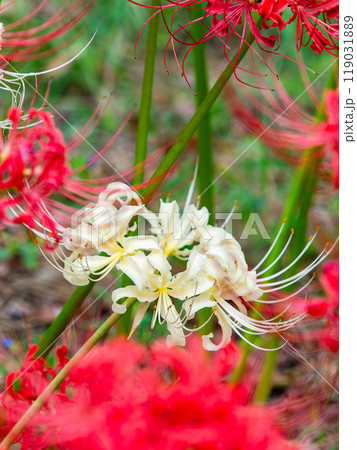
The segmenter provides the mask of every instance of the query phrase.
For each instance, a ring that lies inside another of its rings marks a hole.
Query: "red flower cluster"
[[[247,44],[263,63],[272,71],[261,55],[247,42],[248,30],[252,33],[260,50],[270,53],[278,54],[273,49],[279,40],[281,31],[288,25],[296,22],[296,44],[298,51],[303,46],[310,46],[313,51],[320,53],[324,50],[337,57],[338,23],[338,0],[206,0],[180,0],[174,1],[168,0],[167,4],[156,6],[143,5],[133,0],[128,0],[133,3],[150,8],[158,9],[151,18],[157,14],[161,14],[168,9],[175,9],[169,21],[164,20],[170,36],[165,49],[165,67],[167,49],[171,45],[180,70],[189,85],[185,72],[185,60],[195,46],[217,37],[222,41],[225,58],[234,65],[236,69],[245,70],[239,67],[238,60],[243,44]],[[198,17],[175,29],[176,16],[185,10],[196,11]],[[180,66],[176,54],[175,43],[183,44],[188,47]],[[190,26],[195,23],[200,23],[202,27],[201,38],[193,39],[190,32]],[[238,39],[238,51],[233,60],[227,53],[231,46],[231,39]],[[267,36],[261,31],[267,29],[272,30],[277,29],[277,33]],[[235,69],[235,77],[246,85],[238,76]],[[188,40],[180,36],[189,36]],[[291,59],[287,55],[281,55]]]
[[[188,350],[169,348],[162,342],[156,343],[150,351],[135,343],[120,339],[96,348],[75,367],[59,391],[50,398],[47,404],[33,419],[20,438],[23,448],[48,448],[52,446],[61,449],[154,449],[177,450],[190,448],[200,450],[232,449],[237,450],[294,450],[302,447],[286,440],[276,426],[276,417],[271,409],[247,405],[245,386],[233,387],[226,381],[238,361],[239,352],[232,344],[209,359],[198,339],[191,340]],[[8,392],[3,402],[8,422],[2,429],[3,436],[27,408],[67,359],[65,346],[57,350],[59,365],[53,370],[41,359],[34,360],[35,347],[32,347],[21,371],[9,375],[7,381]],[[20,388],[16,389],[12,383],[19,376]]]
[[[11,107],[8,114],[8,119],[12,124],[12,128],[7,138],[1,135],[0,162],[0,191],[8,195],[0,202],[0,219],[5,222],[13,221],[17,223],[24,223],[30,228],[36,228],[36,219],[40,220],[43,226],[55,233],[56,229],[43,200],[54,191],[58,191],[63,185],[71,170],[66,161],[66,148],[62,134],[55,126],[50,114],[33,108],[29,113],[28,120],[37,122],[33,127],[21,127],[21,119],[22,111],[17,108]],[[12,212],[12,218],[8,217]]]
[[[70,224],[71,215],[75,213],[83,206],[97,199],[98,194],[106,187],[108,183],[118,181],[122,182],[133,175],[134,171],[141,170],[143,165],[107,177],[87,180],[79,178],[78,174],[99,159],[113,144],[127,122],[127,118],[106,145],[82,166],[74,170],[70,166],[69,154],[79,147],[102,117],[108,104],[100,104],[87,123],[73,139],[66,143],[61,131],[57,128],[49,112],[33,108],[24,116],[20,108],[11,107],[7,116],[10,132],[3,131],[0,135],[0,227],[13,223],[21,223],[39,235],[56,239],[61,231]],[[164,149],[160,149],[146,160],[145,164],[155,160]]]

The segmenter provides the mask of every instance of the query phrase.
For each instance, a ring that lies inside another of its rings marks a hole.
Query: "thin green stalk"
[[[41,356],[45,358],[54,346],[58,338],[64,331],[78,309],[82,304],[92,289],[95,283],[91,281],[86,285],[77,287],[65,304],[59,314],[48,328],[38,344],[38,349],[35,356]]]
[[[210,213],[209,223],[213,224],[214,205],[213,194],[213,162],[212,135],[210,113],[208,110],[197,129],[197,149],[199,157],[197,180],[199,193],[203,193],[201,197],[201,205],[207,208]],[[193,59],[196,82],[195,88],[197,108],[199,107],[209,92],[209,84],[206,59],[206,43],[201,43],[193,48]],[[194,22],[190,30],[191,34],[194,40],[198,40],[202,32],[202,24],[199,22]],[[190,10],[191,21],[197,19],[200,15],[200,11]]]
[[[3,449],[9,449],[10,447],[26,427],[37,412],[42,408],[49,398],[58,388],[68,375],[73,368],[108,332],[119,320],[122,316],[118,314],[114,313],[105,321],[77,352],[37,398],[10,431],[1,443],[0,448]],[[135,302],[137,300],[132,298],[127,301],[127,308],[129,309]]]
[[[227,66],[199,106],[196,111],[178,137],[173,145],[162,160],[160,165],[154,173],[151,179],[159,179],[143,191],[145,197],[149,197],[152,193],[156,191],[160,184],[161,180],[177,161],[181,155],[192,136],[204,119],[207,113],[215,102],[225,86],[234,72],[234,64],[229,62]],[[243,44],[236,65],[237,65],[241,62],[254,40],[254,36],[250,31],[247,35],[246,40]],[[261,20],[258,20],[257,27],[261,27]],[[236,55],[231,61],[236,61]]]
[[[157,14],[149,21],[144,70],[143,76],[141,96],[137,136],[135,155],[135,165],[145,162],[147,151],[147,143],[150,124],[150,118],[153,86],[155,62],[157,43],[157,39],[159,19],[159,15]],[[133,178],[133,184],[141,184],[144,180],[144,167],[139,167]],[[151,6],[158,6],[159,2],[156,0],[151,0]],[[157,10],[155,9],[150,9],[152,16]]]
[[[210,214],[209,219],[210,224],[214,223],[213,175],[213,162],[212,135],[210,115],[208,110],[197,129],[197,150],[199,158],[198,164],[197,181],[198,191],[203,194],[200,199],[200,205],[207,208]],[[193,48],[193,59],[195,75],[195,88],[197,109],[201,105],[208,93],[209,87],[206,58],[206,43],[201,43]],[[201,327],[200,332],[203,336],[209,334],[212,330],[213,322],[209,320],[211,313],[207,308],[198,312],[198,326]],[[191,25],[190,33],[194,40],[199,40],[202,30],[202,23],[196,22]],[[200,17],[200,11],[191,10],[190,13],[191,21]]]
[[[253,398],[256,403],[264,403],[268,397],[271,391],[273,382],[273,374],[275,370],[278,355],[278,351],[270,351],[266,353],[266,357],[261,374],[260,379],[256,387]],[[280,340],[277,336],[273,335],[269,340],[269,348],[276,348],[279,346]]]

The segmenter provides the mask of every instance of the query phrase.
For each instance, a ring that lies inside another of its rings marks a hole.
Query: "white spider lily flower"
[[[196,257],[201,258],[205,261],[204,269],[210,276],[216,280],[217,284],[220,288],[223,296],[227,299],[234,299],[238,296],[244,297],[247,300],[254,300],[260,298],[263,292],[257,285],[256,272],[248,270],[248,266],[246,262],[245,257],[240,245],[230,233],[221,228],[208,225],[201,229],[201,237],[199,245],[194,248],[197,250]]]
[[[188,247],[194,243],[199,241],[200,237],[199,229],[207,225],[209,217],[209,213],[206,207],[199,209],[195,206],[191,204],[186,206],[181,215],[179,207],[176,201],[168,202],[160,200],[160,209],[157,215],[150,211],[144,215],[151,225],[151,231],[159,239],[161,247],[166,257],[173,255],[181,259],[186,259],[192,250]]]
[[[108,205],[97,205],[93,208],[87,208],[84,212],[83,221],[74,229],[66,229],[63,234],[63,240],[67,248],[73,252],[68,258],[64,253],[60,254],[61,248],[53,251],[51,255],[56,265],[70,283],[77,285],[88,284],[90,280],[98,280],[103,278],[116,266],[124,259],[134,255],[138,250],[148,251],[159,250],[159,245],[156,236],[126,236],[129,231],[133,229],[130,225],[132,219],[146,208],[142,205],[134,206],[126,205],[117,210],[112,204]],[[55,255],[63,261],[63,267],[55,261]],[[94,254],[102,251],[106,255]]]
[[[88,249],[95,249],[101,251],[110,252],[117,246],[117,242],[121,243],[127,233],[135,230],[136,225],[130,226],[131,220],[146,208],[142,205],[134,206],[122,206],[119,210],[114,206],[110,204],[107,205],[99,204],[91,208],[85,208],[83,212],[83,216],[79,225],[75,228],[68,228],[63,233],[63,241],[65,245],[69,250]],[[144,239],[144,237],[139,238]]]
[[[81,210],[75,219],[81,223],[75,228],[68,228],[63,233],[63,242],[67,249],[74,250],[93,248],[99,250],[106,251],[108,246],[111,246],[111,238],[115,237],[119,242],[128,231],[135,231],[137,224],[135,223],[129,228],[129,223],[135,215],[144,214],[147,210],[142,204],[138,194],[128,185],[120,182],[116,182],[108,185],[106,189],[99,194],[98,199],[98,203],[94,205]],[[134,201],[136,206],[129,205]],[[119,210],[116,208],[118,203]]]
[[[157,215],[149,210],[144,216],[151,226],[151,232],[158,237],[162,249],[166,257],[173,255],[180,259],[187,259],[191,252],[193,244],[199,241],[200,237],[199,230],[207,225],[209,218],[209,212],[206,207],[199,209],[197,205],[190,204],[191,202],[198,169],[198,161],[197,161],[193,179],[190,186],[182,213],[180,215],[180,210],[176,201],[171,202],[160,200],[160,209]]]
[[[125,297],[133,297],[141,302],[136,311],[130,336],[139,324],[151,303],[157,301],[152,319],[151,325],[152,329],[157,321],[161,324],[166,322],[168,330],[170,334],[167,339],[168,345],[185,345],[185,336],[181,317],[173,303],[173,299],[184,300],[207,291],[213,286],[214,280],[201,271],[202,265],[196,260],[191,260],[185,271],[172,277],[171,266],[161,250],[154,250],[147,256],[140,252],[133,256],[126,258],[119,263],[119,268],[136,284],[116,289],[112,295],[114,312],[123,312],[123,306],[115,302]]]

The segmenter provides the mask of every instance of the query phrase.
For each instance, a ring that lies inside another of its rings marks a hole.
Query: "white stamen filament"
[[[281,226],[272,244],[269,249],[265,255],[260,261],[253,269],[253,271],[255,271],[263,264],[270,254],[275,246],[285,226],[286,222],[284,221]]]

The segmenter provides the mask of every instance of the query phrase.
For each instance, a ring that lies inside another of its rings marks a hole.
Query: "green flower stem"
[[[273,376],[275,369],[278,355],[278,351],[268,351],[266,355],[265,360],[259,381],[256,387],[254,394],[253,400],[257,403],[264,403],[268,397],[271,391],[273,382]],[[277,348],[280,343],[280,338],[274,335],[270,337],[268,347],[271,348]]]
[[[64,331],[78,309],[82,304],[92,289],[95,283],[91,281],[86,285],[77,287],[65,304],[59,314],[48,328],[38,344],[38,349],[35,356],[41,356],[45,358],[54,346],[58,338]]]
[[[23,431],[37,412],[42,408],[49,398],[52,395],[65,379],[73,368],[108,332],[119,320],[122,316],[115,313],[110,316],[84,344],[49,384],[33,403],[11,430],[1,443],[0,448],[3,449],[8,449]],[[127,301],[127,308],[130,309],[137,300],[132,298]]]
[[[197,180],[199,193],[203,193],[200,204],[207,208],[210,213],[210,224],[214,223],[213,216],[214,210],[213,189],[212,185],[213,179],[213,162],[212,139],[212,133],[211,126],[210,113],[208,110],[197,129],[197,136],[198,140],[197,149],[199,157]],[[209,84],[206,59],[206,43],[201,43],[192,50],[196,83],[195,86],[197,109],[199,107],[209,92]],[[202,30],[202,25],[199,21],[192,24],[190,31],[194,40],[199,40]],[[194,20],[200,17],[200,11],[190,10],[190,19]]]
[[[135,155],[135,165],[145,162],[147,151],[147,143],[150,124],[150,116],[151,108],[154,73],[157,43],[157,39],[159,20],[159,15],[158,14],[149,21],[147,42],[142,87],[137,136]],[[134,174],[133,185],[139,184],[144,181],[144,167],[139,167],[137,172]],[[151,0],[151,6],[158,6],[159,4],[158,0]],[[155,9],[149,9],[152,11],[151,15],[158,11]]]
[[[214,213],[213,182],[213,162],[212,133],[211,126],[210,113],[208,110],[197,129],[197,150],[199,158],[198,164],[197,181],[198,189],[199,193],[203,193],[200,200],[200,205],[207,208],[210,214],[209,219],[210,224],[214,224]],[[195,88],[197,109],[202,104],[209,91],[209,84],[206,59],[206,43],[201,43],[192,50],[196,83]],[[209,334],[212,330],[213,323],[209,319],[212,313],[207,307],[198,312],[198,326],[201,327],[200,332],[203,336]],[[194,40],[199,40],[202,30],[202,24],[199,22],[194,22],[191,27],[190,32]],[[194,20],[200,17],[200,11],[190,10],[190,19]]]
[[[207,113],[215,102],[234,72],[234,65],[229,63],[216,82],[199,106],[196,111],[180,134],[178,136],[175,142],[162,160],[160,165],[154,173],[152,177],[152,180],[158,179],[152,183],[152,185],[144,189],[143,193],[147,199],[157,190],[162,180],[177,161],[181,155],[192,136],[204,119]],[[246,37],[246,41],[242,45],[237,63],[237,65],[241,62],[254,40],[253,34],[249,32]],[[260,29],[261,23],[261,19],[259,19],[257,25]],[[236,55],[231,61],[236,61]]]

